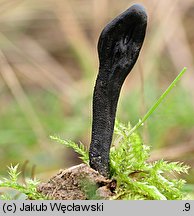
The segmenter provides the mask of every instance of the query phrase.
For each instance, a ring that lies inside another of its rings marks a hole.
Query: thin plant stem
[[[174,80],[161,96],[159,98],[155,103],[148,111],[144,116],[143,118],[139,120],[139,121],[129,132],[128,136],[129,136],[136,130],[140,127],[143,126],[144,123],[148,118],[156,109],[166,97],[170,92],[176,85],[177,83],[186,71],[187,69],[188,68],[184,67],[177,77]]]

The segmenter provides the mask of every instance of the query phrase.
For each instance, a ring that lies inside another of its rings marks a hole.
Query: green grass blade
[[[177,77],[174,80],[161,96],[159,98],[155,103],[148,111],[144,116],[142,119],[140,119],[138,123],[130,130],[129,135],[129,136],[136,130],[140,127],[143,126],[144,123],[149,117],[156,109],[166,97],[170,92],[176,85],[177,83],[186,71],[187,69],[188,68],[184,67]]]

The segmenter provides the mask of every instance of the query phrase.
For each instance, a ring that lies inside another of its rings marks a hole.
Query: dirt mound
[[[60,170],[59,173],[54,176],[46,183],[41,183],[38,187],[38,192],[48,196],[49,198],[59,200],[77,200],[98,199],[110,199],[110,197],[114,195],[114,191],[116,187],[116,181],[108,179],[101,175],[96,171],[91,168],[85,164],[81,164],[64,170]]]

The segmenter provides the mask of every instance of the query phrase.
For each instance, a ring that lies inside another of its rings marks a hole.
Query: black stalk
[[[91,143],[89,152],[90,166],[106,177],[109,177],[110,172],[109,167],[109,155],[112,139],[114,127],[116,110],[119,96],[121,88],[125,79],[135,64],[144,40],[147,23],[147,16],[143,7],[136,4],[129,8],[124,12],[118,16],[103,29],[98,42],[99,66],[99,72],[97,78],[93,96],[93,115],[92,132]]]

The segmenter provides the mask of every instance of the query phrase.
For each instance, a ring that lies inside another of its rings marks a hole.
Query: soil
[[[114,191],[116,187],[116,181],[108,179],[101,175],[96,171],[91,168],[85,164],[81,164],[64,170],[60,170],[59,173],[54,176],[46,183],[42,183],[38,186],[37,191],[47,196],[51,199],[60,200],[77,200],[100,199],[109,199],[114,195]]]

